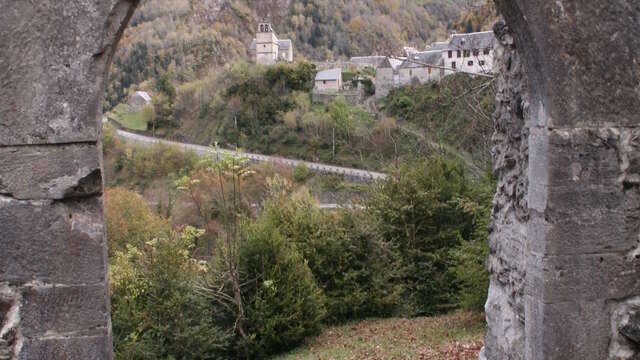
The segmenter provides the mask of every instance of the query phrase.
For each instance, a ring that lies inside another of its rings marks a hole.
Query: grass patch
[[[452,314],[434,317],[427,317],[408,319],[377,319],[360,321],[340,326],[327,328],[322,334],[305,345],[289,353],[275,358],[277,360],[314,359],[424,359],[432,360],[449,359],[477,359],[485,331],[484,315],[465,311],[459,311]]]
[[[143,131],[147,130],[147,125],[146,121],[143,116],[142,111],[136,112],[129,112],[125,104],[120,104],[113,109],[113,110],[106,114],[108,118],[112,118],[119,122],[122,126],[129,129]]]

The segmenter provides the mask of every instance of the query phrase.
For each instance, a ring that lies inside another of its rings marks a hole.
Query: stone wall
[[[496,28],[502,42],[495,58],[499,69],[496,126],[495,166],[499,181],[492,222],[489,265],[491,282],[486,311],[489,326],[482,357],[493,359],[640,359],[640,126],[640,39],[635,34],[640,23],[640,3],[632,1],[497,0],[496,4],[509,26]]]
[[[524,291],[525,264],[524,250],[526,241],[528,214],[527,198],[528,182],[527,178],[529,125],[524,121],[528,114],[528,94],[526,74],[511,31],[502,21],[496,25],[494,30],[499,41],[494,50],[496,60],[494,66],[497,74],[496,109],[494,116],[493,154],[494,172],[498,179],[497,191],[494,200],[492,219],[489,230],[489,242],[490,254],[487,262],[491,277],[488,299],[485,307],[488,330],[486,338],[486,345],[480,358],[499,359],[523,359],[525,314],[523,297]]]
[[[0,359],[108,359],[112,357],[109,309],[108,270],[104,223],[101,141],[101,114],[104,78],[115,46],[136,6],[133,0],[89,1],[56,1],[50,0],[28,1],[0,0],[0,129]]]

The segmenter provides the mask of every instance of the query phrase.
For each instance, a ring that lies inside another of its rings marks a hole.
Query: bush
[[[450,270],[454,273],[459,289],[457,299],[459,307],[475,311],[483,311],[487,296],[489,284],[489,275],[485,263],[489,254],[488,243],[488,227],[492,206],[492,199],[496,185],[495,181],[489,175],[485,176],[474,189],[473,197],[474,201],[466,203],[465,207],[473,214],[474,222],[474,228],[470,239],[463,240],[459,248],[452,250],[453,263]]]
[[[111,308],[115,359],[143,359],[154,358],[177,359],[196,359],[227,358],[230,341],[230,336],[216,325],[216,308],[211,306],[206,299],[196,292],[194,286],[199,276],[205,269],[202,264],[190,255],[195,240],[203,232],[187,226],[181,233],[172,232],[155,237],[143,243],[126,244],[126,250],[116,249],[111,259],[110,280]],[[143,217],[151,217],[151,211],[147,208]],[[115,221],[108,218],[113,214],[107,213],[108,220]]]
[[[365,93],[367,96],[371,96],[375,94],[376,90],[375,86],[372,80],[368,78],[365,79],[361,81],[364,87]]]
[[[293,243],[287,240],[273,224],[263,218],[244,225],[244,241],[240,250],[241,266],[241,273],[247,285],[243,293],[246,304],[247,330],[252,338],[251,351],[251,358],[264,358],[268,355],[289,349],[299,344],[307,337],[318,333],[325,314],[321,292],[314,282],[313,277],[304,259]]]
[[[107,188],[105,194],[105,204],[106,228],[109,250],[109,254],[112,255],[117,251],[125,251],[128,246],[143,246],[146,242],[158,237],[165,236],[169,230],[169,223],[152,212],[148,205],[142,197],[136,193],[122,188]]]
[[[296,182],[301,183],[305,181],[309,178],[311,174],[309,170],[305,164],[301,163],[295,167],[293,171],[293,177]]]
[[[266,204],[264,216],[278,228],[279,232],[292,241],[302,253],[309,266],[318,285],[324,292],[329,322],[340,322],[355,318],[367,316],[383,316],[391,314],[399,300],[399,288],[392,284],[392,255],[382,242],[381,236],[377,235],[373,220],[362,213],[346,211],[338,213],[326,212],[318,208],[307,192],[270,199]]]
[[[429,315],[449,310],[456,306],[456,291],[455,276],[448,270],[452,260],[450,251],[460,245],[461,241],[470,239],[473,229],[473,215],[463,204],[469,202],[470,191],[462,166],[439,158],[434,158],[427,160],[421,159],[404,165],[372,189],[369,196],[369,207],[379,223],[379,230],[386,241],[390,243],[398,254],[397,270],[405,287],[405,298],[412,314],[419,315]]]

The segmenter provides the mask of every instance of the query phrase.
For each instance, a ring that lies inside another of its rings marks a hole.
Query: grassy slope
[[[146,120],[142,117],[142,112],[129,112],[125,104],[120,104],[108,113],[105,115],[109,118],[115,119],[117,121],[123,126],[129,129],[143,131],[147,130],[147,125]]]
[[[476,359],[481,348],[485,329],[483,314],[459,311],[455,313],[436,317],[405,319],[366,320],[326,329],[323,334],[290,353],[276,358],[276,360],[311,359],[453,359]]]

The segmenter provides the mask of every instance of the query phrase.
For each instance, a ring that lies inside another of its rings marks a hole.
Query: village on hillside
[[[491,31],[462,34],[451,34],[448,40],[431,44],[422,50],[407,46],[402,49],[402,56],[384,55],[353,56],[349,60],[327,61],[312,61],[317,70],[312,96],[314,102],[325,103],[334,100],[337,96],[341,96],[351,103],[357,103],[374,94],[376,100],[386,97],[392,89],[411,84],[422,84],[432,81],[437,81],[451,74],[462,73],[478,76],[490,76],[493,72],[493,65],[495,34]],[[271,23],[260,23],[248,49],[251,61],[257,64],[270,65],[283,62],[291,64],[294,60],[294,42],[290,39],[279,39]],[[129,99],[128,107],[130,112],[139,110],[145,105],[151,103],[151,96],[143,91],[136,91]],[[367,74],[359,78],[356,74]]]
[[[433,43],[421,51],[412,47],[404,47],[402,57],[387,55],[375,55],[352,57],[347,61],[314,62],[318,71],[315,79],[314,94],[314,101],[324,102],[340,95],[350,98],[362,96],[364,88],[359,81],[354,88],[349,80],[344,78],[344,74],[359,70],[372,69],[376,99],[384,98],[394,88],[410,84],[421,84],[431,81],[436,81],[455,73],[464,73],[474,75],[490,75],[493,71],[493,53],[495,34],[491,31],[463,34],[452,34],[447,41]],[[294,45],[291,39],[279,39],[270,23],[260,23],[256,35],[249,48],[251,59],[258,64],[270,65],[279,62],[293,62],[293,51]]]

